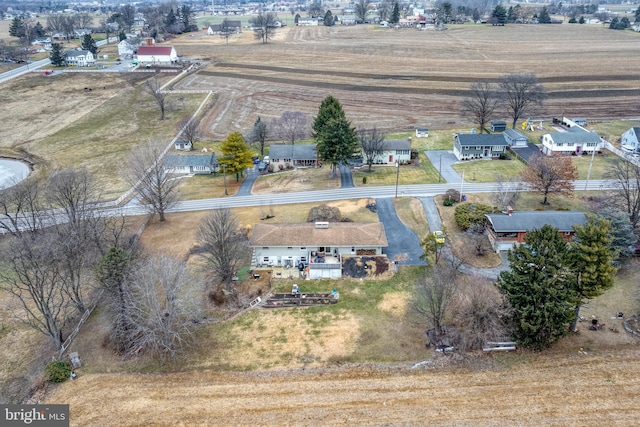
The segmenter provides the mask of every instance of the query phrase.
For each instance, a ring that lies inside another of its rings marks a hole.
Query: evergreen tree
[[[12,21],[9,28],[9,35],[13,37],[21,38],[25,36],[25,24],[23,20],[19,17],[15,17]]]
[[[324,21],[323,21],[325,26],[333,26],[335,21],[334,20],[333,16],[330,10],[327,10],[324,16]]]
[[[576,294],[575,319],[570,330],[575,330],[579,315],[580,307],[589,300],[600,295],[606,290],[613,286],[616,269],[613,264],[615,254],[611,247],[613,240],[611,233],[611,224],[608,220],[590,214],[585,225],[574,225],[575,236],[571,244],[571,267],[574,271],[576,277],[575,281],[576,285],[575,290]]]
[[[508,253],[511,269],[500,273],[498,283],[513,309],[514,332],[516,340],[522,345],[540,349],[545,348],[568,332],[567,326],[573,319],[576,296],[575,276],[570,268],[570,247],[560,235],[557,228],[545,224],[541,229],[528,231],[525,238],[525,244],[519,245]]]
[[[357,133],[355,129],[346,118],[344,111],[339,101],[332,96],[328,96],[322,102],[313,124],[314,138],[317,144],[317,151],[320,159],[331,164],[334,173],[338,164],[348,162],[352,157],[357,147],[358,143]]]
[[[389,22],[393,24],[397,24],[399,21],[400,17],[400,13],[399,4],[397,0],[394,4],[391,16]]]
[[[547,24],[551,22],[551,19],[546,6],[544,6],[541,11],[538,18],[538,22],[543,24]]]
[[[118,35],[119,41],[122,41],[127,39],[127,37],[124,31],[122,31],[124,30],[120,31]]]
[[[82,49],[90,51],[94,56],[97,55],[97,51],[98,51],[96,42],[95,41],[90,34],[85,34],[83,37],[82,43],[81,45]]]
[[[50,54],[49,58],[51,62],[54,66],[64,66],[66,63],[66,56],[61,44],[59,43],[52,43],[52,50]]]
[[[578,21],[579,24],[585,24],[585,20],[583,16],[580,16],[579,20]]]
[[[31,39],[34,39],[43,37],[47,34],[44,28],[40,22],[38,21],[31,31],[32,36]]]
[[[492,21],[493,25],[496,25],[503,26],[506,24],[507,20],[507,10],[501,5],[497,5],[494,9],[492,13]]]
[[[246,143],[243,136],[240,132],[234,132],[229,134],[226,140],[222,142],[221,149],[224,157],[218,159],[220,166],[224,168],[225,173],[234,174],[236,175],[236,181],[238,181],[244,170],[252,166],[254,162],[252,158],[254,154]]]

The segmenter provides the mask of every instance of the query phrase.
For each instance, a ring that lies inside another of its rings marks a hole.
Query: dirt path
[[[406,368],[351,367],[305,371],[240,373],[195,372],[163,374],[81,375],[77,381],[65,384],[51,394],[46,402],[71,403],[71,425],[241,425],[261,426],[284,425],[450,425],[633,425],[640,422],[640,411],[636,401],[640,388],[640,377],[629,370],[636,365],[637,348],[633,347],[611,353],[539,356],[534,364],[526,365],[508,354],[502,357],[513,360],[510,368],[410,370]]]

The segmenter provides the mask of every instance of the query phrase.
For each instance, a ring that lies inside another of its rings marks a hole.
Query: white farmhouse
[[[95,58],[92,52],[87,50],[70,50],[65,52],[66,58],[66,62],[67,66],[71,66],[84,67],[91,66],[95,65]]]
[[[632,127],[623,133],[621,140],[621,145],[623,150],[630,152],[640,152],[640,127]]]

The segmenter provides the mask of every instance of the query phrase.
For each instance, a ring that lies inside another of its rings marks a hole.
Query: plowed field
[[[496,81],[506,73],[534,73],[550,95],[536,117],[547,120],[564,115],[598,120],[638,118],[640,103],[640,34],[632,31],[616,31],[594,25],[512,25],[497,27],[474,24],[454,27],[446,31],[378,28],[374,26],[336,27],[295,27],[283,29],[273,41],[263,46],[246,33],[228,46],[216,36],[176,40],[176,46],[187,54],[205,52],[212,63],[201,71],[186,78],[177,87],[184,89],[212,89],[218,94],[217,102],[207,118],[207,129],[212,137],[222,138],[232,131],[250,129],[257,117],[266,118],[277,117],[284,111],[300,111],[313,115],[324,97],[331,94],[341,101],[350,120],[357,126],[377,126],[387,131],[409,131],[416,127],[465,129],[473,124],[460,114],[459,102],[467,95],[471,83],[481,80]]]

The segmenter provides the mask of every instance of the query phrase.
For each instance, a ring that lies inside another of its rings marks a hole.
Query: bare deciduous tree
[[[310,121],[308,116],[301,112],[286,111],[282,113],[281,117],[274,120],[272,127],[279,138],[293,145],[298,141],[309,137],[310,131],[309,127]]]
[[[161,90],[161,85],[158,80],[156,75],[155,77],[146,81],[146,85],[150,93],[154,98],[160,110],[161,114],[161,120],[165,119],[166,98],[167,93]]]
[[[254,33],[254,37],[259,40],[266,44],[273,36],[275,34],[277,17],[276,13],[270,12],[265,13],[260,13],[256,16],[249,19],[249,22],[252,27]]]
[[[209,270],[215,279],[219,281],[224,286],[227,293],[233,293],[232,280],[243,261],[247,257],[248,243],[245,233],[240,229],[237,218],[229,209],[215,209],[204,219],[199,228],[198,237],[201,242],[202,249],[201,254],[207,261]]]
[[[165,212],[179,201],[180,196],[177,188],[179,183],[176,179],[171,179],[165,168],[164,144],[158,141],[150,140],[145,144],[134,148],[123,171],[124,176],[127,181],[137,192],[141,203],[145,205],[148,211],[159,215],[160,221],[165,221]]]
[[[178,122],[177,127],[178,131],[181,131],[181,138],[186,141],[188,141],[192,146],[199,139],[200,135],[199,128],[200,124],[200,120],[195,117],[190,116],[186,116]]]
[[[458,283],[457,275],[454,269],[449,265],[445,263],[431,266],[424,274],[419,276],[414,290],[413,307],[417,314],[426,319],[428,325],[434,332],[432,336],[437,344],[439,338],[443,333],[443,327],[444,323],[451,315],[451,308],[457,293]]]
[[[15,317],[30,327],[51,338],[56,349],[60,349],[63,342],[62,330],[71,317],[74,309],[69,300],[61,279],[62,275],[58,263],[51,256],[51,249],[56,243],[57,236],[51,234],[39,235],[37,239],[24,238],[11,236],[6,241],[0,252],[0,288],[6,291],[13,296],[18,305],[15,311]]]
[[[541,192],[544,196],[542,204],[547,204],[549,194],[554,193],[569,195],[573,193],[574,187],[572,182],[578,178],[577,168],[572,163],[572,159],[568,156],[556,155],[548,156],[541,154],[536,154],[531,157],[529,162],[522,173],[522,178],[529,186],[530,190]]]
[[[510,206],[515,209],[517,201],[520,197],[520,192],[522,189],[522,184],[519,177],[506,177],[501,174],[495,174],[495,183],[496,181],[495,191],[492,195],[492,199],[496,206],[505,211]]]
[[[185,263],[169,256],[152,256],[138,263],[128,276],[124,288],[126,308],[118,325],[127,325],[127,330],[116,331],[123,335],[122,342],[126,344],[124,354],[129,357],[142,352],[146,352],[163,360],[174,357],[186,346],[190,344],[193,332],[201,316],[202,308],[202,282],[190,273]]]
[[[476,255],[481,256],[486,252],[491,249],[490,243],[487,237],[484,226],[480,224],[471,224],[464,233],[465,238],[473,247],[475,251]]]
[[[362,128],[358,130],[358,134],[364,157],[364,163],[368,165],[368,170],[371,171],[372,166],[376,160],[383,154],[385,145],[386,135],[380,131],[374,126],[373,128],[369,129]]]
[[[510,336],[509,325],[511,311],[506,300],[493,283],[479,277],[468,277],[460,285],[456,301],[452,308],[452,314],[455,319],[455,327],[452,332],[452,338],[456,347],[463,351],[480,349],[489,341],[502,341]]]
[[[470,87],[470,96],[461,100],[461,112],[463,116],[472,119],[475,123],[479,125],[480,133],[489,132],[487,125],[496,114],[498,110],[500,98],[495,84],[485,81],[473,83]]]
[[[366,21],[368,12],[370,8],[370,4],[371,4],[370,0],[356,0],[354,7],[355,11],[356,18],[358,19],[360,23],[364,23]]]
[[[500,84],[501,93],[508,112],[511,116],[512,120],[512,128],[515,128],[518,119],[534,113],[536,108],[542,105],[544,100],[547,96],[543,86],[539,84],[535,75],[531,73],[516,73],[506,75],[502,77]]]
[[[28,233],[30,236],[43,228],[43,217],[42,213],[43,207],[41,200],[42,194],[41,183],[36,179],[31,178],[17,183],[9,188],[0,191],[0,229],[4,232],[12,235],[16,237],[22,238],[24,233]]]
[[[619,207],[627,213],[634,230],[640,221],[640,167],[633,162],[623,159],[616,159],[611,164],[608,171],[604,174],[604,178],[610,181],[615,186],[616,190],[608,192],[609,196],[610,206],[615,206]]]

